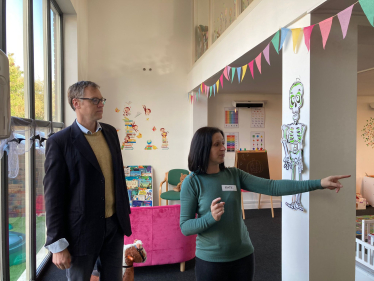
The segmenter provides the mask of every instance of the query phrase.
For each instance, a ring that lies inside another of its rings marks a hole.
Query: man
[[[89,280],[95,263],[99,256],[101,263],[101,280],[108,280],[113,281],[122,280],[122,258],[124,235],[131,236],[131,228],[129,216],[130,210],[119,140],[116,129],[110,125],[98,122],[102,117],[105,100],[101,95],[98,84],[88,81],[81,81],[69,87],[68,94],[69,104],[76,113],[77,118],[72,125],[53,135],[47,141],[44,182],[47,234],[46,248],[53,253],[52,261],[59,269],[67,269],[67,276],[69,281],[82,280]]]

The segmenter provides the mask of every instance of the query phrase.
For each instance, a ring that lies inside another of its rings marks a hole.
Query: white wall
[[[239,132],[239,145],[242,149],[251,147],[251,131],[265,131],[265,146],[268,156],[270,177],[273,179],[282,179],[282,146],[280,142],[281,136],[282,104],[282,94],[275,94],[271,95],[267,94],[239,93],[240,94],[222,93],[218,93],[215,97],[211,97],[208,101],[208,125],[220,128],[225,132]],[[239,128],[224,128],[225,113],[224,110],[225,107],[232,107],[232,101],[266,101],[265,108],[265,128],[251,128],[251,110],[248,108],[239,108]],[[246,209],[257,208],[258,195],[254,193],[243,193],[244,206]],[[226,152],[225,165],[229,167],[233,167],[235,163],[235,152]],[[262,207],[270,208],[270,196],[261,196]],[[273,196],[274,207],[280,207],[281,199]]]
[[[374,96],[358,96],[357,101],[357,143],[356,166],[356,192],[361,192],[362,184],[362,180],[366,173],[370,175],[374,174],[374,148],[367,146],[362,136],[362,130],[367,123],[370,117],[374,118],[374,109],[370,108],[369,103],[374,103]]]
[[[158,186],[163,179],[166,171],[173,168],[187,168],[187,159],[191,138],[191,129],[192,107],[187,100],[186,84],[187,74],[191,66],[192,56],[192,1],[166,0],[128,1],[112,0],[109,5],[107,1],[92,0],[88,2],[88,34],[88,49],[78,44],[78,56],[86,51],[88,60],[87,79],[94,81],[101,86],[101,93],[107,100],[104,112],[103,122],[108,123],[120,129],[119,136],[121,143],[125,136],[123,117],[123,109],[127,102],[131,101],[131,111],[133,115],[138,111],[144,113],[135,119],[143,136],[134,147],[134,151],[123,151],[124,165],[152,165],[154,169],[154,192],[155,204],[158,204]],[[161,127],[165,128],[169,133],[168,137],[170,150],[166,151],[161,150]],[[147,139],[151,139],[158,149],[150,151],[144,151]],[[149,107],[152,111],[147,122],[142,105]],[[121,109],[119,113],[115,113],[115,108]],[[152,131],[154,125],[158,130]],[[143,71],[143,66],[148,70]]]

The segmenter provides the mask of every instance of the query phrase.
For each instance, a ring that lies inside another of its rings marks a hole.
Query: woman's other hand
[[[351,177],[351,175],[340,175],[338,176],[331,176],[321,179],[321,186],[326,189],[334,190],[335,188],[337,194],[339,191],[343,186],[339,181],[340,179],[347,178]]]
[[[222,202],[218,203],[221,199],[220,197],[213,200],[211,206],[211,211],[213,218],[217,221],[219,221],[220,220],[222,215],[224,212],[224,206],[225,202]]]

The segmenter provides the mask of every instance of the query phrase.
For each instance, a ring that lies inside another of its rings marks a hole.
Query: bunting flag
[[[252,77],[254,80],[253,66],[254,63],[253,60],[249,63],[248,62],[248,66],[249,66]]]
[[[240,83],[241,73],[241,67],[238,67],[237,69],[238,83]]]
[[[374,4],[373,0],[359,0],[359,2],[363,10],[369,21],[372,26],[374,26]]]
[[[293,45],[293,49],[294,53],[297,53],[297,51],[299,44],[299,38],[302,33],[302,28],[296,28],[291,30],[292,31]]]
[[[350,20],[354,4],[352,5],[339,13],[338,12],[338,16],[337,14],[340,23],[343,35],[343,39],[345,38],[347,33],[348,27]]]
[[[206,84],[205,87],[205,92],[208,97],[208,92],[209,88]]]
[[[227,70],[228,67],[226,66],[223,72],[223,74],[227,80],[229,80]]]
[[[198,91],[198,96],[200,96],[200,87]]]
[[[219,81],[218,79],[216,83],[217,93],[219,92]],[[221,75],[221,77],[222,77],[222,76]]]
[[[314,27],[314,25],[310,25],[312,26],[305,27],[303,30],[304,34],[304,38],[305,44],[309,52],[310,50],[310,39],[312,31]]]
[[[220,76],[221,87],[223,88],[223,75]]]
[[[212,86],[210,86],[209,89],[210,92],[209,97],[211,97],[212,93]]]
[[[203,91],[203,87],[204,83],[202,83],[200,88],[201,90],[202,93]]]
[[[229,66],[227,66],[227,71],[228,79],[227,79],[229,82],[230,71],[231,67]]]
[[[280,46],[279,50],[281,50],[283,46],[283,44],[286,38],[288,33],[291,30],[287,28],[281,28],[281,39]]]
[[[279,30],[272,39],[271,41],[277,53],[279,54]]]
[[[216,90],[216,84],[213,85],[214,92],[214,96],[215,96]]]
[[[268,64],[270,65],[270,61],[269,52],[270,42],[265,48],[263,51],[263,54]]]
[[[261,75],[261,57],[262,53],[260,53],[256,58],[255,60],[256,62],[257,67]]]
[[[243,70],[241,81],[243,81],[243,79],[246,73],[247,67],[247,65],[243,65],[245,66],[242,66],[242,72]]]
[[[323,43],[323,47],[325,50],[325,46],[331,30],[331,28],[333,17],[331,17],[325,20],[320,22],[319,24],[322,36]]]
[[[233,80],[235,73],[236,68],[232,67],[234,68],[230,68],[232,69],[232,78],[231,82],[232,84]]]

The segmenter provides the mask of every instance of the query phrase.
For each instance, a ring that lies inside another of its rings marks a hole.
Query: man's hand
[[[211,206],[211,211],[213,218],[217,221],[219,221],[224,212],[224,204],[226,203],[222,202],[219,203],[217,202],[221,200],[221,198],[217,198],[213,200]]]
[[[62,270],[70,268],[71,260],[71,256],[67,248],[62,251],[57,253],[53,253],[52,261],[58,268]]]

